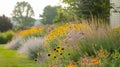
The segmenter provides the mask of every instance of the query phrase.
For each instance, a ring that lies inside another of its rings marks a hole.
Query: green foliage
[[[101,49],[103,50],[103,53],[98,53],[97,55],[100,59],[103,67],[109,67],[107,66],[112,67],[120,66],[120,61],[119,63],[120,58],[120,54],[118,50],[115,49],[113,53],[111,53],[105,49]]]
[[[50,6],[46,6],[44,9],[44,11],[42,17],[43,18],[41,22],[44,24],[52,24],[53,22],[53,20],[57,14],[57,7],[55,5],[54,7]]]
[[[31,6],[28,2],[22,1],[24,2],[17,2],[17,3],[13,11],[13,19],[16,23],[17,21],[17,24],[21,27],[25,27],[26,28],[30,27],[34,25],[35,19],[31,17],[35,16],[34,15],[34,12]]]
[[[89,18],[93,16],[100,18],[104,18],[107,19],[108,18],[110,14],[109,15],[110,7],[110,2],[109,1],[111,0],[98,0],[100,1],[96,0],[62,0],[62,2],[67,4],[71,6],[67,8],[72,8],[69,10],[73,10],[73,11],[78,17]]]
[[[0,44],[4,44],[5,42],[5,36],[4,38],[3,34],[0,33]]]
[[[0,16],[0,32],[4,32],[8,30],[12,29],[13,25],[10,20],[9,18],[4,15],[2,16]]]
[[[57,10],[57,16],[54,18],[53,23],[64,22],[72,22],[74,20],[74,16],[72,14],[71,16],[72,12],[70,15],[70,11],[67,11],[67,9],[60,7],[58,7]]]
[[[11,41],[12,38],[14,34],[13,31],[6,31],[8,32],[0,33],[0,44],[4,44],[10,41]]]
[[[120,47],[119,43],[120,39],[120,33],[113,31],[115,32],[111,31],[113,32],[107,31],[107,32],[104,30],[100,31],[102,30],[96,30],[99,32],[94,32],[94,34],[90,34],[85,36],[84,39],[79,41],[78,46],[79,46],[82,53],[85,54],[87,53],[89,55],[95,55],[96,51],[101,50],[99,49],[104,49],[108,51],[109,52],[113,53],[115,49],[116,50],[119,52],[120,52],[119,50],[120,48],[118,47]]]
[[[58,40],[54,39],[53,41],[49,42],[49,45],[51,49],[53,49],[58,46],[59,42]]]
[[[6,41],[8,42],[12,40],[14,33],[13,31],[8,31],[4,33]]]

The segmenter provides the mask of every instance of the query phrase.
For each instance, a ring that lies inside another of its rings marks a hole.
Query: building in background
[[[110,24],[112,28],[115,28],[120,26],[120,0],[110,0],[110,3],[112,7],[110,11]]]

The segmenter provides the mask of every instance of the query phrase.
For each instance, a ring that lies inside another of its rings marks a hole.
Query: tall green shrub
[[[0,44],[4,44],[10,41],[12,38],[14,34],[12,31],[6,31],[8,32],[0,33]]]
[[[46,6],[43,11],[44,11],[42,16],[40,17],[42,17],[41,22],[44,24],[52,24],[54,19],[57,14],[57,7],[55,6],[53,7],[49,5],[50,6]]]
[[[8,30],[12,29],[13,25],[10,20],[9,18],[4,15],[2,16],[0,16],[0,32],[4,32]]]
[[[62,0],[62,2],[67,4],[70,6],[67,8],[71,8],[70,11],[72,11],[79,17],[88,18],[92,17],[90,16],[92,15],[96,17],[107,19],[108,19],[108,18],[110,14],[109,10],[110,12],[110,2],[109,1],[111,0]]]
[[[0,44],[4,44],[5,42],[5,38],[1,32],[0,34]]]

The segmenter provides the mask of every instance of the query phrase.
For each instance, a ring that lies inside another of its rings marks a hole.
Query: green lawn
[[[0,67],[40,67],[40,65],[35,62],[33,61],[35,60],[31,60],[27,58],[26,57],[21,55],[16,52],[18,51],[6,49],[4,45],[0,45]]]

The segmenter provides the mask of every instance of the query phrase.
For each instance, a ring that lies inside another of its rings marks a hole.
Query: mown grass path
[[[0,45],[0,67],[40,67],[40,65],[35,62],[34,61],[27,58],[19,54],[18,54],[16,50],[12,50],[6,49],[4,45]]]

